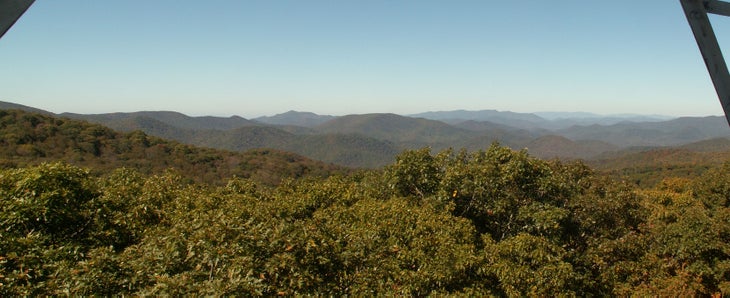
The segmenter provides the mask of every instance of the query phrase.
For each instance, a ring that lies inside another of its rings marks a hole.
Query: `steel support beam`
[[[36,0],[0,0],[0,39],[10,28],[34,2]]]
[[[710,13],[725,16],[730,16],[730,3],[719,1],[713,0],[715,1],[704,1],[707,12]]]
[[[730,125],[730,74],[715,34],[707,14],[709,9],[721,15],[730,15],[730,4],[725,2],[713,0],[680,0],[682,6],[703,58],[718,96],[728,122]]]

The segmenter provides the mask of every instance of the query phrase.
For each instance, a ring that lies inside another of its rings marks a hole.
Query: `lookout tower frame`
[[[727,121],[730,125],[730,75],[720,47],[708,16],[708,13],[724,16],[730,16],[730,3],[717,0],[680,0],[687,19],[699,48],[724,112]]]

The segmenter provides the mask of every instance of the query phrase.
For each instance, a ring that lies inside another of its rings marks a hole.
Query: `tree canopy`
[[[75,295],[209,295],[258,296],[288,295],[359,296],[389,295],[540,296],[701,296],[730,295],[730,165],[716,168],[695,179],[670,178],[647,190],[599,175],[580,162],[545,161],[495,144],[486,150],[473,152],[447,150],[436,153],[426,149],[405,151],[383,170],[284,180],[273,186],[249,177],[232,177],[218,183],[188,179],[178,171],[146,172],[131,168],[97,170],[63,162],[22,165],[0,170],[0,296]],[[16,133],[15,144],[28,137]],[[112,133],[102,130],[88,136]]]

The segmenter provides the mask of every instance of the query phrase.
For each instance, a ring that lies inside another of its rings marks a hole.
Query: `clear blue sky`
[[[678,116],[717,115],[723,114],[678,1],[672,0],[458,1],[278,1],[236,1],[126,0],[120,1],[38,0],[0,41],[0,99],[57,112],[98,113],[149,110],[173,110],[192,115],[239,115],[248,118],[294,110],[336,115],[377,112],[412,113],[441,110],[470,110],[493,109],[520,112],[559,111],[581,111],[605,114],[622,113],[661,114]],[[730,18],[711,18],[721,41],[730,39]]]

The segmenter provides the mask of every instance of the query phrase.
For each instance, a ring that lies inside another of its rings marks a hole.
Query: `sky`
[[[56,112],[95,113],[171,110],[194,116],[239,116],[251,118],[294,110],[333,115],[380,113],[412,114],[429,111],[470,110],[591,112],[601,114],[656,114],[674,116],[703,116],[723,113],[678,0],[547,1],[541,0],[418,1],[220,0],[198,1],[176,0],[137,1],[38,0],[0,40],[0,101],[7,101]],[[723,49],[730,47],[730,17],[712,16],[712,22]]]

